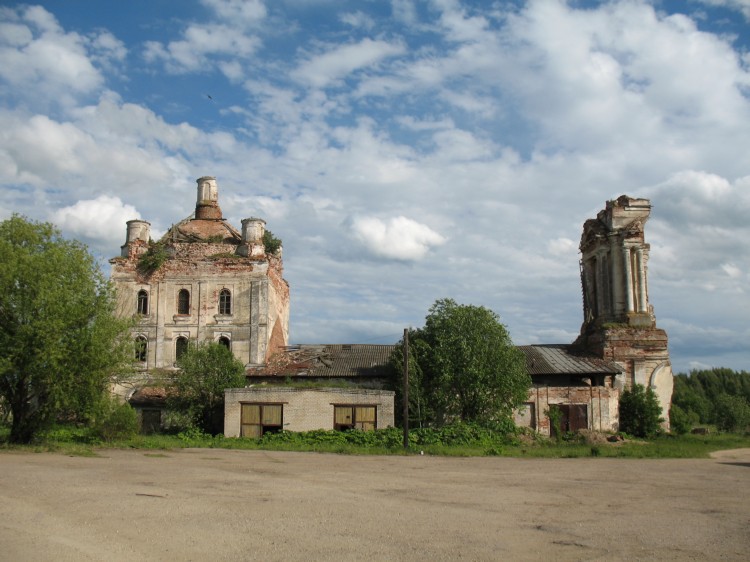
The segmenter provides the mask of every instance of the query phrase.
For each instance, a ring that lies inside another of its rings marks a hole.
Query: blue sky
[[[582,321],[578,244],[584,221],[620,194],[651,198],[654,209],[645,233],[652,246],[648,288],[659,326],[667,330],[675,372],[715,365],[750,370],[750,150],[750,0],[624,1],[428,1],[394,0],[158,1],[100,2],[59,0],[30,4],[2,3],[0,18],[0,219],[14,212],[58,224],[67,235],[83,240],[103,259],[118,254],[129,218],[145,218],[158,234],[193,211],[196,177],[216,175],[225,216],[237,226],[242,218],[259,215],[284,243],[285,271],[292,294],[291,339],[298,343],[392,343],[407,325],[420,326],[431,303],[443,296],[496,310],[518,344],[572,342]]]

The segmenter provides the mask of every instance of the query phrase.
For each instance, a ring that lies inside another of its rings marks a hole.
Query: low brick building
[[[386,390],[335,388],[301,388],[290,386],[272,386],[267,386],[225,390],[225,410],[224,435],[228,437],[261,437],[265,432],[289,431],[330,430],[334,429],[343,430],[349,429],[372,430],[394,426],[394,392]]]
[[[620,392],[615,386],[616,379],[621,373],[621,369],[613,363],[582,352],[571,345],[532,345],[519,347],[526,357],[526,364],[533,383],[525,406],[515,413],[515,421],[518,426],[531,428],[544,435],[551,435],[553,431],[548,414],[551,407],[557,408],[561,416],[560,430],[564,432],[584,429],[600,431],[614,431],[618,430]]]

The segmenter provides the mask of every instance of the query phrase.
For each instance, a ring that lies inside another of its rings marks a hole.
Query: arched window
[[[231,315],[231,292],[225,288],[220,291],[219,298],[219,314],[226,315]]]
[[[178,314],[187,315],[190,313],[190,292],[186,289],[181,289],[178,294],[177,311]]]
[[[141,335],[140,335],[135,338],[135,360],[140,362],[144,362],[147,360],[148,342],[147,338]]]
[[[188,348],[188,340],[185,336],[180,336],[176,339],[175,346],[175,360],[178,361],[184,354]]]
[[[141,289],[137,295],[137,313],[141,315],[148,315],[148,298],[149,300],[148,293],[146,290]]]
[[[218,340],[219,344],[224,346],[228,349],[231,349],[231,343],[229,338],[225,336],[221,336]]]

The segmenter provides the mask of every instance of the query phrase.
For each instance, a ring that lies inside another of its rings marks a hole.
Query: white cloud
[[[238,60],[246,60],[254,54],[261,45],[261,41],[257,35],[252,34],[267,14],[264,4],[258,0],[203,0],[204,4],[211,9],[219,20],[214,22],[189,24],[184,31],[181,39],[164,44],[157,41],[145,41],[143,55],[146,61],[150,63],[162,62],[168,72],[176,74],[211,71],[215,64],[230,80],[238,81],[244,76]]]
[[[578,251],[578,244],[572,240],[567,238],[556,238],[548,242],[547,249],[550,254],[564,256],[568,258],[575,256]]]
[[[196,24],[188,27],[184,33],[184,39],[170,42],[166,46],[159,42],[149,41],[145,43],[144,57],[148,63],[164,62],[166,70],[173,73],[204,72],[210,70],[213,66],[211,62],[214,56],[227,56],[241,58],[248,58],[260,45],[260,40],[256,37],[246,35],[243,30],[224,25],[210,24],[206,25]]]
[[[118,242],[125,243],[125,225],[128,220],[141,218],[134,206],[125,204],[117,197],[102,195],[94,199],[78,201],[74,204],[55,211],[52,216],[53,222],[61,228],[78,238],[90,242],[94,241],[100,247],[105,244],[113,246]]]
[[[256,24],[265,18],[267,14],[266,8],[262,0],[201,0],[203,4],[212,9],[221,20],[238,23],[245,25],[251,25]]]
[[[295,70],[291,75],[296,79],[320,88],[359,69],[370,67],[384,59],[398,55],[404,52],[403,45],[366,38],[357,43],[336,47],[322,54],[312,56]]]
[[[22,95],[29,101],[42,99],[53,100],[63,105],[72,105],[77,96],[90,93],[101,88],[103,84],[103,77],[88,56],[87,45],[96,53],[112,58],[120,56],[122,46],[101,33],[91,44],[85,37],[73,32],[64,32],[53,15],[40,6],[3,9],[0,16],[3,20],[3,31],[8,33],[0,33],[0,77],[12,87],[14,95]]]
[[[395,19],[407,25],[414,25],[417,21],[417,16],[416,7],[413,0],[391,0],[391,4],[392,14]]]
[[[375,24],[373,18],[360,11],[350,12],[342,14],[339,18],[342,22],[355,28],[371,29]]]
[[[386,222],[375,217],[362,216],[354,218],[351,225],[352,234],[374,254],[383,257],[407,261],[418,260],[424,257],[431,248],[441,245],[446,241],[444,237],[425,225],[403,216],[394,217]]]
[[[693,21],[641,0],[616,0],[577,10],[578,3],[547,0],[514,4],[391,0],[391,17],[381,17],[389,6],[357,2],[232,2],[206,1],[209,12],[191,21],[188,9],[173,13],[182,26],[174,37],[164,22],[153,20],[142,28],[153,61],[183,75],[158,74],[145,81],[126,53],[140,47],[110,21],[90,34],[81,19],[71,34],[45,9],[0,9],[0,95],[5,94],[0,116],[0,206],[42,219],[54,216],[83,238],[97,216],[111,210],[112,229],[88,239],[106,257],[117,253],[131,208],[161,229],[193,211],[196,177],[206,174],[219,178],[221,208],[236,227],[242,217],[261,216],[285,244],[286,273],[293,291],[292,339],[325,335],[327,342],[366,338],[371,325],[382,338],[395,326],[418,325],[434,299],[447,296],[498,310],[517,342],[571,342],[581,322],[577,243],[583,222],[621,193],[652,198],[653,212],[645,233],[651,246],[649,290],[659,325],[668,329],[676,369],[724,356],[745,368],[740,338],[721,348],[727,334],[743,332],[750,309],[746,285],[750,261],[750,215],[748,57],[737,38],[701,31]],[[203,70],[223,73],[211,83],[216,102],[191,105],[190,93],[203,89]],[[64,54],[60,68],[51,68],[58,53]]]
[[[707,5],[716,6],[721,6],[737,10],[742,13],[747,20],[750,21],[750,0],[695,0]]]

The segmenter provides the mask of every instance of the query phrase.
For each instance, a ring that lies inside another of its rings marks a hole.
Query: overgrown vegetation
[[[200,344],[191,346],[177,362],[179,369],[173,380],[174,390],[167,401],[170,409],[183,413],[193,422],[194,427],[212,435],[222,433],[224,423],[224,389],[245,386],[245,373],[244,364],[236,358],[228,348],[220,344],[212,342],[205,342]]]
[[[149,274],[158,270],[169,257],[169,255],[164,242],[156,242],[150,241],[149,246],[147,251],[139,257],[137,268],[142,274]]]
[[[551,436],[558,439],[562,437],[562,424],[563,414],[561,410],[558,406],[553,404],[545,412],[550,421]]]
[[[265,230],[263,237],[263,241],[264,247],[266,254],[276,255],[282,246],[282,242],[279,238],[275,237],[273,233],[269,230]]]
[[[413,429],[410,433],[410,449],[405,451],[402,446],[402,430],[391,428],[372,432],[352,431],[314,431],[299,433],[284,432],[277,434],[265,434],[262,439],[226,438],[221,434],[212,436],[195,428],[172,435],[137,435],[127,439],[104,441],[88,428],[79,426],[65,426],[53,428],[38,435],[33,444],[26,446],[8,444],[8,429],[0,426],[0,449],[59,452],[71,455],[96,456],[98,448],[110,447],[168,451],[174,449],[194,447],[259,450],[308,451],[349,454],[415,454],[457,456],[491,456],[569,458],[594,457],[645,458],[706,458],[712,451],[750,447],[750,436],[727,433],[707,435],[662,435],[651,440],[627,440],[610,444],[600,436],[598,441],[591,441],[589,437],[577,433],[566,440],[552,440],[530,433],[492,429],[473,424],[453,424],[440,429],[430,428]]]
[[[113,397],[101,401],[91,421],[89,428],[92,435],[103,441],[110,442],[132,438],[139,432],[139,424],[137,414],[129,404],[120,402]]]
[[[639,384],[635,384],[632,388],[624,390],[620,398],[619,406],[620,424],[620,431],[636,437],[651,438],[661,433],[661,424],[664,420],[661,416],[661,407],[654,391]]]
[[[104,277],[95,259],[81,243],[64,239],[59,231],[50,223],[37,223],[15,215],[0,223],[0,368],[0,394],[3,408],[7,409],[11,419],[10,440],[15,443],[30,443],[37,434],[61,419],[87,422],[93,419],[102,400],[107,399],[110,380],[129,372],[133,349],[128,333],[129,323],[115,317],[115,296],[111,286]]]
[[[704,370],[694,370],[687,374],[679,374],[675,376],[670,419],[673,431],[686,432],[696,425],[711,424],[727,431],[745,431],[750,424],[750,373],[723,368]]]
[[[483,307],[460,305],[451,299],[442,299],[435,302],[429,311],[424,328],[409,330],[409,397],[410,425],[414,427],[434,426],[439,427],[456,421],[481,423],[485,425],[510,420],[513,409],[523,403],[527,396],[531,381],[526,369],[524,356],[512,343],[509,333],[494,312]],[[391,360],[391,365],[396,383],[397,401],[402,402],[402,368],[403,340],[398,346]],[[397,413],[403,409],[397,405]]]

